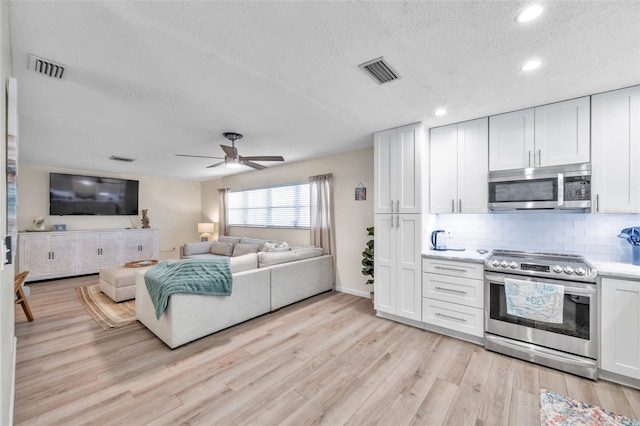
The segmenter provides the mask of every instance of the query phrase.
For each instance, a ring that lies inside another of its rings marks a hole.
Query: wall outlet
[[[453,231],[449,230],[447,230],[446,229],[445,234],[448,238],[452,238],[453,236]]]

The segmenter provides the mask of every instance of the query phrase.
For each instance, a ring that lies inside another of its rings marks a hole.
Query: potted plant
[[[374,238],[373,240],[374,232],[374,227],[368,227],[367,230],[368,234],[371,238],[366,244],[366,246],[362,254],[363,257],[361,262],[363,267],[362,272],[363,276],[370,276],[371,278],[367,280],[365,284],[370,285],[374,284]],[[373,303],[374,297],[374,292],[372,291],[370,292],[372,301]]]

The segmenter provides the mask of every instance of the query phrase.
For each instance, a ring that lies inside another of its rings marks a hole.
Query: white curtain
[[[228,236],[230,232],[230,228],[228,224],[227,218],[228,198],[229,188],[218,188],[219,202],[219,216],[218,220],[219,224],[219,236]]]
[[[335,255],[335,241],[333,225],[334,219],[333,210],[332,187],[332,174],[325,174],[323,175],[313,176],[309,177],[311,194],[310,213],[310,230],[311,236],[310,241],[312,245],[315,245],[323,248],[324,254]]]

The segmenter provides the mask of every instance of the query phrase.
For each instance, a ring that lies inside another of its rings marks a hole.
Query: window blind
[[[283,228],[310,228],[310,183],[296,183],[290,184],[229,192],[228,223],[232,226],[247,226]]]

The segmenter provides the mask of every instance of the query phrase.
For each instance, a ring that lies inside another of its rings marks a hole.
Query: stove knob
[[[516,269],[518,265],[515,261],[513,261],[509,263],[509,267],[512,269]]]
[[[491,262],[491,266],[494,267],[499,267],[500,265],[500,261],[498,260],[494,260]]]
[[[509,266],[509,262],[505,260],[503,260],[500,264],[501,267],[506,268]]]
[[[562,273],[563,269],[560,265],[556,265],[552,268],[553,272],[558,273]]]
[[[575,269],[575,273],[580,276],[585,275],[586,271],[584,268],[580,267],[579,267]]]
[[[564,271],[565,273],[570,275],[571,274],[575,271],[574,270],[571,266],[566,266],[564,269]]]

